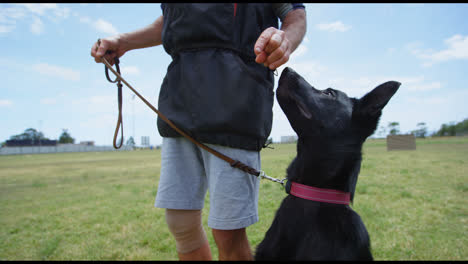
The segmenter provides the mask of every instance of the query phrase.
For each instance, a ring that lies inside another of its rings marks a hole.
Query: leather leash
[[[112,83],[117,83],[118,93],[118,118],[113,140],[113,145],[115,149],[119,149],[122,146],[124,138],[123,135],[123,128],[122,107],[122,86],[121,81],[117,76],[114,81],[110,79],[108,71],[109,67],[105,65],[105,74],[108,81]],[[119,128],[120,126],[121,132],[121,138],[120,143],[117,147],[116,141],[118,133]],[[121,74],[120,73],[119,60],[120,59],[116,58],[114,60],[116,67],[117,73]]]
[[[119,62],[118,58],[113,59],[116,65],[117,71],[113,69],[112,65],[102,56],[103,63],[105,64],[105,69],[106,77],[109,81],[114,83],[117,82],[118,89],[119,109],[119,116],[116,130],[114,136],[114,148],[118,148],[122,145],[123,138],[122,111],[122,93],[121,89],[122,85],[120,82],[122,82],[131,90],[150,108],[164,121],[173,129],[196,145],[230,164],[230,166],[241,170],[252,175],[270,180],[279,183],[284,186],[285,179],[281,180],[266,175],[264,171],[255,169],[237,160],[235,160],[215,150],[196,140],[192,137],[179,128],[170,120],[165,116],[150,103],[133,88],[120,74]],[[121,143],[119,147],[116,147],[115,141],[118,133],[119,126],[120,126],[122,133],[121,132],[122,138]],[[108,71],[109,69],[117,78],[112,82],[108,75]],[[98,39],[98,47],[100,43],[100,39]]]

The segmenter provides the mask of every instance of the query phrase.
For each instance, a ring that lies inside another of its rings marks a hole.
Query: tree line
[[[23,133],[11,136],[7,141],[21,141],[30,143],[32,145],[38,145],[39,142],[46,142],[52,140],[44,136],[43,132],[39,131],[34,128],[27,128]],[[74,144],[75,140],[68,131],[67,129],[62,129],[62,132],[58,138],[57,143],[62,144]],[[126,145],[133,147],[136,145],[133,137],[131,137],[127,140]],[[3,142],[0,144],[3,148],[6,144],[6,142]],[[121,143],[119,141],[118,145]]]
[[[427,127],[425,122],[419,122],[415,130],[410,131],[410,135],[411,134],[418,138],[424,138],[428,136],[434,137],[447,136],[463,136],[468,135],[468,118],[458,123],[452,122],[446,124],[442,124],[440,129],[430,134]],[[381,137],[385,137],[387,135],[396,135],[400,134],[399,122],[388,122],[388,127],[382,126],[377,130],[376,135]]]
[[[11,136],[8,140],[15,141],[22,141],[31,142],[32,145],[39,142],[44,141],[48,141],[52,140],[46,137],[45,137],[43,133],[33,128],[27,128],[23,133]],[[59,135],[58,143],[63,144],[72,143],[72,145],[75,141],[75,140],[70,134],[67,129],[62,129],[62,132],[60,136]],[[6,142],[3,142],[1,147],[5,146]]]
[[[433,136],[463,136],[468,135],[468,118],[460,122],[456,123],[452,122],[447,124],[443,124],[440,129],[436,132],[435,132]]]
[[[436,137],[445,136],[464,136],[468,135],[468,117],[462,121],[457,123],[453,122],[446,124],[442,124],[439,130],[429,135],[429,133],[425,122],[419,122],[416,129],[409,132],[419,138],[424,138],[428,136]],[[39,142],[43,140],[50,140],[49,138],[45,137],[43,133],[33,128],[29,128],[20,134],[11,136],[9,140],[18,140],[31,141],[32,145],[35,142]],[[387,135],[395,135],[400,134],[399,122],[394,121],[388,123],[387,127],[382,126],[376,131],[375,135],[379,137],[384,137]],[[73,144],[75,140],[70,134],[67,129],[62,129],[62,132],[58,139],[58,143],[63,144],[69,143]],[[127,140],[126,144],[135,147],[135,142],[132,136]],[[1,142],[1,147],[5,146],[5,142]],[[273,141],[270,137],[270,143]]]

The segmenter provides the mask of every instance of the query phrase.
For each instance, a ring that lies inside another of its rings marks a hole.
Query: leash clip
[[[260,172],[259,177],[262,178],[268,179],[268,180],[279,183],[283,186],[284,186],[284,181],[285,183],[286,178],[285,178],[281,180],[274,178],[271,177],[267,175],[266,174],[263,170],[258,171]]]

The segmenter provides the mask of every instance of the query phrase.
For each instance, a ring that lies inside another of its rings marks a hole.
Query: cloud
[[[312,61],[306,61],[300,62],[290,61],[292,62],[285,66],[290,67],[300,74],[307,80],[314,80],[320,77],[327,69],[326,67],[316,62]]]
[[[94,21],[90,18],[86,16],[83,16],[75,15],[79,17],[79,21],[82,23],[90,25],[93,28],[99,32],[101,32],[110,35],[115,35],[119,33],[117,29],[109,22],[105,20],[100,18]]]
[[[40,18],[36,17],[35,17],[33,22],[30,27],[30,29],[32,33],[37,35],[41,34],[44,30],[44,25]]]
[[[50,65],[46,63],[39,63],[41,64],[36,64],[32,66],[32,69],[37,72],[41,74],[46,75],[57,77],[67,80],[76,81],[80,80],[80,72],[67,68],[59,66],[51,65]]]
[[[59,19],[68,18],[70,13],[70,9],[65,7],[61,7],[56,4],[52,3],[52,4],[41,3],[39,4],[22,4],[27,10],[36,15],[43,16],[45,16],[54,21],[58,21]]]
[[[3,33],[8,33],[12,31],[16,28],[16,20],[24,18],[26,13],[24,9],[24,8],[16,6],[11,6],[7,7],[4,7],[0,8],[0,34]]]
[[[12,6],[5,7],[1,9],[0,10],[0,22],[4,22],[4,20],[9,18],[13,19],[17,19],[22,18],[26,15],[26,13],[24,9],[16,5],[10,5]]]
[[[431,66],[437,63],[440,63],[445,61],[461,59],[468,59],[468,36],[463,36],[458,34],[444,40],[444,42],[448,47],[445,49],[439,51],[435,51],[431,49],[425,49],[419,48],[423,45],[419,42],[415,42],[407,44],[406,48],[413,54],[417,57],[423,60],[423,66]]]
[[[45,4],[41,3],[39,4],[7,4],[0,8],[0,33],[8,33],[13,31],[16,27],[17,21],[27,18],[32,18],[32,23],[30,26],[31,32],[35,34],[41,34],[44,30],[44,24],[41,18],[46,18],[55,22],[57,22],[69,16],[70,12],[69,8],[61,7],[56,4]]]
[[[4,25],[0,24],[0,34],[4,33],[8,33],[14,30],[15,26],[14,24],[12,25],[13,24],[8,25]]]
[[[13,102],[9,100],[5,99],[0,99],[0,107],[8,107],[14,104],[13,103]]]
[[[361,97],[372,89],[385,82],[393,80],[402,83],[402,89],[416,95],[421,92],[431,91],[443,88],[443,83],[435,80],[428,80],[424,75],[408,76],[378,76],[345,76],[332,71],[334,70],[319,62],[306,60],[298,61],[296,57],[290,60],[286,65],[282,66],[278,69],[279,74],[286,66],[292,68],[307,80],[314,87],[321,90],[330,87],[341,90],[346,93],[351,97]]]
[[[346,81],[346,83],[351,84],[346,87],[347,88],[354,93],[362,95],[366,93],[377,86],[381,84],[391,80],[400,82],[404,90],[412,92],[420,92],[434,90],[442,88],[443,85],[439,82],[428,82],[424,76],[414,76],[410,77],[404,76],[373,76],[371,77],[361,77],[350,81]]]
[[[347,31],[351,29],[351,26],[343,24],[341,21],[335,21],[337,22],[327,23],[321,23],[316,25],[316,28],[319,30],[333,32],[340,31],[338,32],[343,32]]]
[[[121,67],[121,70],[122,74],[129,74],[138,75],[140,72],[139,68],[135,66],[123,66],[125,67]]]
[[[101,32],[111,35],[114,35],[119,33],[117,29],[109,22],[106,21],[102,19],[99,19],[93,23],[94,28]]]
[[[80,17],[79,20],[81,23],[85,23],[90,24],[92,23],[91,19],[88,17]]]
[[[59,8],[57,6],[57,4],[44,4],[40,3],[42,4],[21,4],[25,7],[31,12],[38,15],[42,15],[41,16],[45,14],[47,10],[55,9]]]
[[[293,60],[291,59],[299,58],[303,56],[305,55],[303,54],[306,54],[308,50],[307,46],[306,46],[302,44],[301,43],[291,55],[290,59]]]
[[[420,75],[422,76],[407,77],[403,76],[395,76],[381,77],[374,79],[378,83],[382,83],[390,80],[394,80],[400,82],[404,88],[406,90],[414,92],[428,91],[433,90],[439,89],[443,87],[442,83],[437,81],[427,82],[427,81],[424,76]]]

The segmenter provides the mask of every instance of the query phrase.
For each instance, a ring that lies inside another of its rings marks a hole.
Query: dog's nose
[[[288,75],[289,74],[294,72],[295,71],[288,67],[284,67],[286,68],[283,70],[281,75],[280,78],[281,80],[281,77],[284,77]]]
[[[298,73],[296,71],[289,67],[285,67],[285,68],[282,73],[282,75],[298,75]]]

